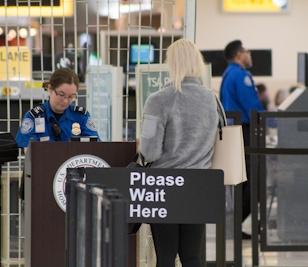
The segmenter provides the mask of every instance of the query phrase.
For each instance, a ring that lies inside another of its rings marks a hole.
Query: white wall
[[[263,82],[267,85],[272,97],[279,88],[288,88],[292,85],[296,84],[297,78],[297,52],[308,52],[308,0],[289,0],[290,6],[288,12],[283,14],[240,14],[224,13],[222,10],[222,0],[197,0],[196,37],[196,43],[200,49],[223,49],[228,42],[235,39],[241,39],[245,47],[249,49],[272,49],[272,77],[255,77],[256,82]],[[220,78],[212,78],[212,85],[213,89],[218,90],[220,85]]]

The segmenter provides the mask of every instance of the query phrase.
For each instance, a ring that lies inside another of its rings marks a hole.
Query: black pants
[[[183,267],[205,267],[205,224],[151,224],[151,229],[156,253],[157,261],[157,267],[170,267],[175,266],[175,258],[178,253]]]
[[[243,202],[242,209],[242,222],[248,217],[251,212],[250,199],[250,173],[250,156],[246,154],[245,159],[246,163],[247,181],[242,184],[242,204]],[[243,129],[244,145],[248,147],[250,144],[250,125],[248,124],[243,124],[242,127]]]

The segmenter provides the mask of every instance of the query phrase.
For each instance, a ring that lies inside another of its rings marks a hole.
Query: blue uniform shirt
[[[74,126],[80,129],[80,136],[98,136],[93,120],[90,118],[89,113],[85,111],[83,107],[76,107],[72,105],[67,108],[62,115],[58,121],[50,106],[49,101],[48,101],[36,107],[29,111],[25,114],[18,132],[16,138],[16,140],[18,147],[27,147],[30,140],[37,141],[68,141],[73,136],[72,131],[73,122]],[[56,136],[52,125],[56,123],[60,130],[60,134]]]
[[[249,124],[250,120],[250,112],[253,110],[259,111],[263,111],[264,109],[259,99],[252,76],[251,76],[250,72],[245,69],[237,63],[230,63],[223,74],[223,78],[220,90],[220,99],[224,107],[225,111],[233,111],[241,113],[241,121],[245,124]]]

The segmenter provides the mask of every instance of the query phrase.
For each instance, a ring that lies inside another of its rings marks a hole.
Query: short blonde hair
[[[174,83],[176,90],[181,90],[181,83],[185,77],[196,77],[201,79],[204,85],[203,78],[205,73],[205,65],[201,54],[199,50],[194,43],[188,40],[184,39],[179,39],[169,46],[167,50],[167,55],[166,62],[169,68],[170,78]]]

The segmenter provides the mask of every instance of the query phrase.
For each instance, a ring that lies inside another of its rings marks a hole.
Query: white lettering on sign
[[[165,85],[169,82],[170,82],[170,78],[168,77],[164,77],[163,82],[162,79],[159,77],[148,77],[147,79],[148,83],[148,87],[161,87]]]
[[[137,188],[131,188],[129,189],[131,200],[133,201],[137,201],[156,202],[165,202],[165,193],[164,189],[158,190],[160,189],[155,189],[155,191],[154,192],[150,191],[147,191],[144,187],[143,189]]]
[[[164,208],[146,208],[148,207],[141,208],[143,207],[139,204],[135,205],[134,204],[130,204],[130,217],[134,217],[153,218],[159,217],[160,218],[166,218],[167,216],[167,210]]]
[[[129,211],[130,217],[147,218],[166,218],[168,214],[167,208],[161,207],[144,207],[143,205],[148,202],[155,203],[155,205],[162,204],[160,203],[166,204],[166,197],[167,199],[165,188],[161,187],[183,187],[185,182],[184,176],[175,176],[169,175],[165,176],[161,175],[154,176],[152,175],[148,175],[144,172],[132,171],[130,174],[130,189],[129,187],[130,200],[134,203],[129,205]],[[136,205],[134,202],[141,202]]]
[[[184,178],[181,176],[173,177],[175,176],[169,176],[163,177],[165,176],[159,176],[155,177],[150,175],[148,177],[145,172],[140,173],[138,172],[131,172],[130,177],[130,185],[135,185],[140,184],[138,185],[143,185],[154,186],[152,185],[161,186],[183,186],[184,184]]]

